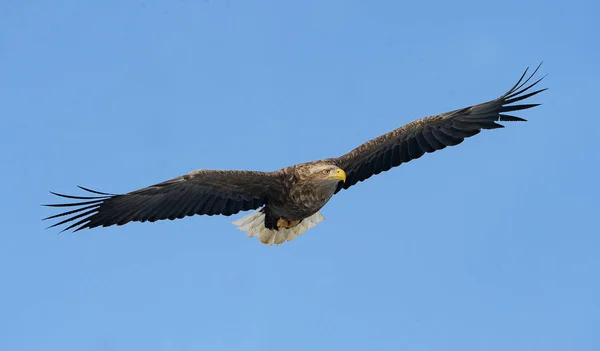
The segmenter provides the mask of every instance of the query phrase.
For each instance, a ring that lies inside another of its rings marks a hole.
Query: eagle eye
[[[322,171],[323,174],[327,174],[330,172],[328,171],[330,170],[326,169]]]

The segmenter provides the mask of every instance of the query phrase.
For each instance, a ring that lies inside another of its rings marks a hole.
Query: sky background
[[[600,350],[600,231],[596,222],[600,214],[600,155],[598,147],[600,55],[598,1],[418,2],[391,1],[239,1],[0,0],[0,183],[2,187],[2,226],[0,238],[0,349],[5,350],[489,350]],[[493,99],[511,88],[526,67],[541,62],[547,91],[531,100],[544,105],[518,114],[530,121],[479,134],[458,146],[427,155],[338,194],[322,211],[327,220],[291,243],[269,248],[237,231],[230,221],[240,217],[200,217],[60,234],[39,219],[58,212],[40,205],[58,200],[47,191],[82,194],[75,185],[116,193],[138,189],[200,168],[274,170],[296,163],[341,155],[361,143],[415,119]]]

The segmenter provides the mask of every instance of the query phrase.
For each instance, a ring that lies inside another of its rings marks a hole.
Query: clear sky
[[[0,2],[0,84],[2,219],[0,242],[0,350],[431,350],[600,350],[600,231],[596,222],[600,214],[598,82],[600,77],[599,6],[595,1],[468,1],[434,2],[374,1],[150,0],[146,1],[4,0]],[[116,193],[138,189],[200,168],[274,170],[294,163],[341,155],[361,143],[415,119],[493,99],[508,90],[526,67],[541,62],[547,91],[531,100],[544,105],[518,114],[530,122],[508,124],[506,129],[484,132],[457,146],[427,155],[338,194],[322,211],[327,220],[291,243],[269,248],[237,231],[230,221],[240,217],[200,217],[58,234],[39,219],[57,212],[39,205],[57,200],[47,191],[81,194],[75,185]]]

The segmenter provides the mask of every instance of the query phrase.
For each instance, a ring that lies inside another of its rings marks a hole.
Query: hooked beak
[[[346,175],[345,171],[339,168],[338,168],[333,175],[330,176],[330,179],[337,180],[344,182],[346,181]]]

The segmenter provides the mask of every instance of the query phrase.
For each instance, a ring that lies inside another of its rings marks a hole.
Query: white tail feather
[[[290,241],[302,234],[325,219],[319,211],[311,216],[306,218],[295,227],[287,229],[283,228],[279,228],[279,230],[267,229],[264,225],[265,215],[260,211],[256,211],[248,215],[232,222],[239,230],[247,232],[247,237],[253,237],[257,236],[260,242],[269,246],[272,245],[280,245],[286,241]]]

